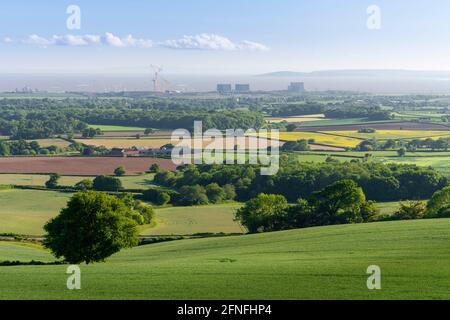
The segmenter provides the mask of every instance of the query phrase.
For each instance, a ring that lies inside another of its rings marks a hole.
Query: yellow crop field
[[[338,136],[330,134],[319,133],[315,132],[280,132],[280,141],[289,141],[308,140],[313,139],[316,144],[320,144],[339,147],[349,147],[353,148],[359,145],[362,140],[360,139],[348,137]],[[267,134],[260,134],[259,136],[267,137]]]
[[[437,139],[443,137],[450,137],[450,131],[439,131],[401,130],[378,130],[374,133],[360,133],[357,131],[331,131],[326,133],[339,135],[343,136],[352,137],[363,139],[372,139],[374,138],[382,140],[385,139],[417,139],[430,138]]]

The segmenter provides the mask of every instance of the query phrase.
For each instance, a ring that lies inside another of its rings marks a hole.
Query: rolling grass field
[[[41,147],[46,148],[52,146],[56,146],[61,148],[65,148],[69,146],[71,143],[67,141],[62,139],[55,138],[53,139],[46,139],[28,140],[28,142],[35,141],[37,141]]]
[[[0,267],[0,299],[220,299],[450,299],[450,273],[450,219],[434,220],[408,221],[324,227],[290,231],[233,237],[186,240],[144,246],[120,252],[104,263],[81,266],[81,290],[73,291],[66,290],[66,266],[38,266]],[[20,261],[53,261],[51,255],[43,250],[4,242],[0,247],[0,261],[20,257]],[[369,291],[366,286],[367,277],[366,271],[369,265],[378,265],[381,269],[382,290]]]
[[[42,187],[45,186],[45,182],[49,180],[49,175],[25,174],[0,174],[0,185],[34,186],[38,186]],[[154,174],[144,174],[146,175],[128,176],[118,177],[122,182],[122,184],[125,189],[148,189],[152,184]],[[60,186],[65,186],[72,187],[79,182],[85,179],[90,179],[92,180],[96,177],[92,176],[61,176],[59,183]]]
[[[146,228],[141,231],[141,235],[190,235],[200,233],[245,233],[245,231],[238,223],[234,221],[234,213],[242,204],[223,204],[221,205],[212,205],[196,207],[175,207],[160,209],[156,209],[156,214],[157,224],[155,228]]]
[[[375,138],[380,140],[393,139],[421,139],[430,138],[434,139],[450,137],[450,131],[429,131],[407,130],[378,130],[374,133],[360,133],[357,131],[331,131],[326,133],[362,139],[371,139]]]
[[[104,132],[115,131],[115,132],[124,131],[122,132],[131,131],[142,131],[142,132],[146,130],[146,128],[136,127],[119,126],[109,125],[90,125],[88,126],[95,129],[99,129]]]
[[[58,215],[61,209],[65,207],[72,194],[49,191],[25,190],[0,190],[0,234],[9,233],[37,236],[44,235],[43,227],[48,220]],[[145,226],[141,227],[141,235],[190,235],[198,233],[243,233],[244,231],[239,224],[234,221],[234,212],[241,204],[232,204],[211,205],[199,207],[177,207],[161,209],[156,209],[156,217],[157,223],[156,227]]]
[[[0,190],[0,233],[11,233],[38,236],[43,234],[43,226],[49,219],[57,215],[61,209],[65,206],[71,196],[71,193],[66,193],[47,191],[23,190]]]

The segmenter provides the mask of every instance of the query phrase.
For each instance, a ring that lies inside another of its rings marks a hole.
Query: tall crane
[[[154,73],[152,83],[153,81],[153,90],[154,92],[158,92],[159,90],[159,76],[162,71],[163,71],[162,67],[157,66],[153,65],[151,65],[153,72]]]

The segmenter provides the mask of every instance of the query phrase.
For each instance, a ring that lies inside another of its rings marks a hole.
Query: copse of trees
[[[96,192],[89,191],[75,194],[58,216],[47,223],[44,228],[46,232],[44,246],[52,251],[57,258],[62,258],[71,264],[102,262],[108,257],[124,248],[135,247],[138,243],[138,234],[137,225],[133,218],[133,210],[128,207],[124,201],[112,196]]]
[[[378,106],[370,106],[366,107],[358,106],[334,106],[324,111],[324,113],[327,118],[336,118],[340,119],[351,118],[367,118],[368,120],[375,121],[390,120],[392,117],[390,111],[383,110]]]
[[[285,152],[296,151],[309,151],[310,149],[309,142],[306,140],[299,140],[297,141],[289,141],[284,144],[281,148],[281,151]]]
[[[234,200],[236,197],[235,187],[229,184],[222,186],[216,183],[212,183],[204,187],[199,185],[187,186],[183,186],[177,191],[168,189],[156,188],[151,188],[143,192],[143,199],[157,205],[165,205],[170,203],[174,205],[186,206],[201,205],[205,205],[211,203],[216,204]]]
[[[15,156],[26,155],[30,156],[37,155],[46,155],[62,153],[63,149],[57,146],[49,146],[45,148],[41,147],[37,141],[28,142],[24,140],[19,140],[15,141],[0,141],[0,156]]]
[[[367,201],[363,190],[352,180],[343,180],[334,183],[317,192],[314,192],[308,199],[298,199],[296,205],[290,205],[284,196],[272,194],[261,194],[250,200],[241,208],[235,214],[237,220],[248,229],[249,233],[277,231],[300,228],[341,224],[360,223],[394,220],[409,220],[429,218],[450,218],[450,186],[435,193],[427,205],[424,201],[412,201],[402,202],[398,210],[390,216],[380,214],[373,201]]]
[[[314,194],[308,199],[299,199],[296,205],[289,205],[285,197],[281,195],[265,194],[260,194],[255,198],[250,200],[240,209],[236,213],[236,219],[247,228],[250,233],[276,231],[317,226],[354,223],[360,223],[373,221],[377,219],[379,213],[372,202],[366,200],[365,196],[362,190],[355,182],[348,180],[344,180],[335,183]]]

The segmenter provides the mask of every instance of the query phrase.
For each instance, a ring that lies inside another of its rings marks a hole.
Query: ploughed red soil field
[[[450,130],[450,126],[442,124],[425,123],[415,122],[388,122],[386,123],[369,123],[365,124],[345,125],[316,126],[312,127],[299,127],[296,131],[308,132],[325,131],[349,131],[358,130],[364,128],[372,128],[378,130],[418,130],[439,131],[443,131]]]
[[[115,169],[120,166],[124,167],[128,175],[138,174],[148,171],[151,164],[158,163],[163,169],[170,170],[175,170],[176,166],[170,160],[140,157],[141,158],[126,158],[104,157],[10,157],[0,158],[0,173],[22,173],[26,174],[39,173],[57,173],[63,175],[84,175],[88,176],[97,175],[112,175]]]

